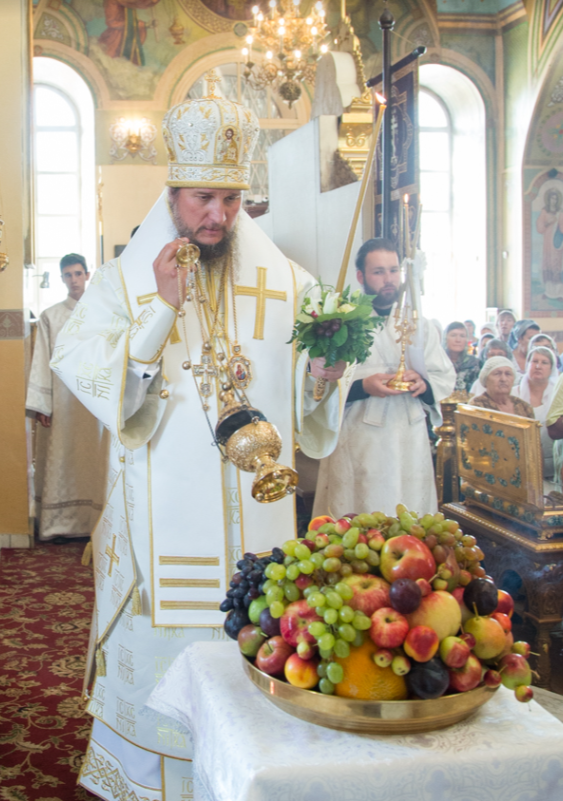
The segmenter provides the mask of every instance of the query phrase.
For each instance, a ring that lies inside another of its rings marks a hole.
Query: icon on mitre
[[[238,140],[239,138],[236,129],[230,126],[226,126],[222,130],[218,138],[217,154],[216,161],[220,163],[233,164],[237,165],[239,148]]]

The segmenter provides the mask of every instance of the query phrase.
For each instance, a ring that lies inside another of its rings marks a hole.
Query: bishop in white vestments
[[[331,514],[338,516],[354,513],[382,511],[395,516],[397,504],[401,503],[421,514],[437,512],[435,480],[426,421],[426,411],[434,425],[441,424],[440,400],[450,396],[455,384],[455,369],[441,346],[435,326],[423,318],[418,323],[421,328],[424,373],[410,369],[405,372],[405,381],[412,383],[410,392],[399,392],[386,385],[398,369],[401,351],[394,325],[394,311],[400,284],[400,269],[398,255],[392,243],[383,239],[372,239],[363,244],[356,259],[357,277],[365,292],[374,295],[374,312],[385,319],[384,326],[376,331],[369,359],[355,369],[338,444],[332,454],[321,461],[314,504],[314,515]]]
[[[162,126],[169,154],[169,185],[120,257],[99,269],[57,343],[51,366],[78,398],[111,430],[113,441],[108,502],[93,538],[96,602],[87,708],[95,720],[80,778],[81,785],[102,797],[176,801],[192,793],[192,743],[170,718],[153,714],[143,704],[180,650],[195,640],[222,640],[224,616],[219,610],[237,560],[246,551],[263,552],[297,534],[293,496],[265,505],[251,498],[252,474],[240,471],[222,458],[212,435],[223,405],[220,396],[229,382],[277,427],[284,443],[278,462],[292,467],[296,444],[313,457],[325,456],[335,447],[343,405],[343,364],[327,371],[288,344],[301,296],[315,281],[284,256],[241,208],[241,190],[247,189],[251,155],[260,128],[255,115],[241,105],[213,96],[209,97],[180,104],[169,111]],[[189,240],[200,248],[201,267],[190,273],[176,267],[177,249]],[[312,401],[315,376],[329,379],[322,402]],[[236,164],[221,145],[229,128],[236,146]]]
[[[107,459],[108,437],[100,423],[76,398],[49,367],[57,336],[70,317],[83,294],[89,276],[84,258],[78,254],[68,254],[61,259],[61,276],[69,291],[68,298],[48,308],[39,317],[26,401],[27,414],[37,419],[38,423],[36,430],[34,488],[35,512],[40,540],[48,540],[63,537],[85,537],[91,534],[103,507]]]

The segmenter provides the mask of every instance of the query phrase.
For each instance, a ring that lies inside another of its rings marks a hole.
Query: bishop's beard
[[[197,231],[193,231],[182,219],[178,211],[177,206],[172,196],[170,206],[173,220],[179,237],[186,237],[200,249],[200,261],[206,268],[213,269],[221,262],[226,255],[232,253],[234,249],[235,229],[229,231],[224,227],[220,227],[224,234],[222,239],[218,242],[212,245],[201,243],[197,237]]]

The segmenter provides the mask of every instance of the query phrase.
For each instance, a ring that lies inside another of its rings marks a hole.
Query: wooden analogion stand
[[[519,602],[516,611],[524,624],[531,625],[535,633],[532,649],[537,655],[534,666],[538,673],[537,685],[551,690],[552,632],[560,628],[563,615],[563,494],[556,492],[544,493],[539,423],[535,420],[460,404],[449,398],[442,405],[444,423],[437,431],[441,438],[438,443],[437,479],[440,508],[447,517],[457,520],[466,532],[474,534],[485,554],[485,567],[500,587],[510,590],[518,587]]]

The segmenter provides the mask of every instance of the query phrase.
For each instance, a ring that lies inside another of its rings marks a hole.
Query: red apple
[[[391,664],[391,668],[393,672],[397,675],[401,676],[405,675],[409,673],[411,668],[411,663],[406,657],[401,654],[397,654],[393,659]]]
[[[495,612],[506,614],[511,618],[514,610],[514,602],[510,594],[502,590],[498,590],[498,604]]]
[[[315,660],[308,660],[300,658],[295,652],[285,661],[284,672],[285,677],[291,685],[305,689],[311,689],[316,686],[319,680],[317,672],[317,666],[318,662]]]
[[[492,613],[491,618],[495,619],[501,626],[506,633],[511,632],[512,627],[512,623],[510,617],[504,613],[497,612]]]
[[[517,641],[512,644],[511,650],[513,653],[518,654],[526,658],[530,655],[531,650],[531,646],[527,642],[523,641]]]
[[[417,610],[407,616],[410,628],[419,625],[429,626],[435,630],[440,641],[459,632],[461,624],[461,611],[458,603],[454,596],[446,591],[435,591],[422,599],[420,605]]]
[[[449,669],[450,684],[450,688],[462,693],[473,689],[481,682],[482,668],[481,663],[475,654],[470,654],[464,666],[458,669]]]
[[[458,669],[464,666],[471,652],[468,643],[459,637],[449,636],[444,639],[440,644],[440,656],[443,662],[450,668]]]
[[[385,607],[379,609],[371,615],[372,624],[369,633],[372,640],[379,648],[395,648],[402,644],[406,636],[409,629],[409,625],[407,619],[402,615],[390,607]]]
[[[245,626],[239,631],[237,639],[240,651],[246,656],[255,657],[266,638],[266,636],[262,631],[259,626],[250,624]]]
[[[430,583],[425,579],[420,578],[416,580],[416,583],[419,587],[421,591],[422,597],[426,597],[428,595],[433,591]]]
[[[492,618],[484,616],[477,616],[469,619],[465,624],[465,631],[469,632],[475,637],[476,643],[473,649],[474,654],[481,659],[486,660],[499,656],[504,650],[506,643],[506,636],[500,624]]]
[[[436,653],[439,646],[438,634],[431,627],[419,625],[414,627],[409,630],[403,644],[404,652],[417,662],[428,662]]]
[[[393,661],[393,654],[390,650],[386,649],[378,649],[373,656],[374,663],[380,667],[385,668],[391,665]]]
[[[516,687],[523,685],[530,685],[532,678],[532,674],[529,664],[525,658],[518,654],[511,653],[502,657],[499,661],[499,672],[501,673],[503,685],[510,689],[516,689]]]
[[[329,523],[333,523],[335,522],[333,518],[327,515],[322,516],[317,516],[311,520],[308,526],[308,531],[315,531],[325,524]]]
[[[345,518],[340,518],[342,519],[337,520],[335,524],[335,533],[342,535],[351,527],[351,523],[349,519]]]
[[[386,580],[391,582],[399,578],[409,578],[416,580],[423,577],[428,580],[433,577],[436,571],[436,564],[431,552],[422,541],[411,535],[401,535],[387,540],[381,551],[381,560],[380,567],[381,573]]]
[[[472,650],[476,643],[475,637],[472,634],[465,632],[459,635],[460,639],[462,639],[468,646]]]
[[[515,696],[518,701],[525,703],[531,701],[533,698],[533,692],[530,686],[520,685],[515,689]]]
[[[376,529],[367,529],[366,536],[368,541],[369,547],[373,550],[380,551],[386,541],[383,535],[380,530]]]
[[[485,684],[490,687],[495,688],[499,686],[502,682],[502,677],[500,673],[495,670],[491,669],[487,670],[483,678]]]
[[[352,609],[362,612],[369,617],[378,609],[390,606],[389,593],[390,584],[382,578],[371,574],[354,574],[346,577],[343,581],[352,589],[354,594],[352,598],[346,602]]]
[[[308,632],[308,626],[313,622],[323,620],[316,612],[315,609],[310,607],[306,599],[303,599],[289,604],[286,608],[280,619],[280,632],[283,639],[294,648],[298,647],[299,642],[304,641],[312,644],[316,643],[316,638]]]
[[[270,675],[274,676],[283,675],[285,662],[294,653],[294,649],[280,636],[276,636],[263,643],[256,656],[255,664],[258,669]]]

